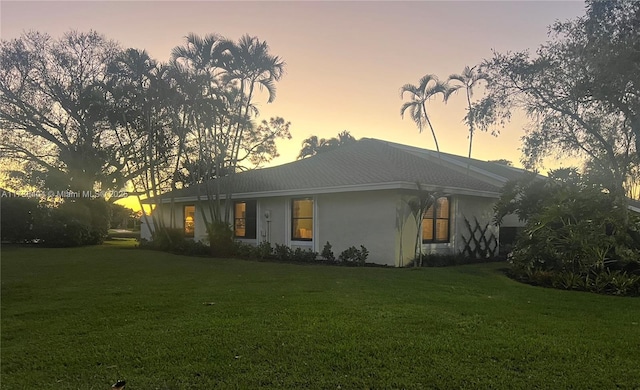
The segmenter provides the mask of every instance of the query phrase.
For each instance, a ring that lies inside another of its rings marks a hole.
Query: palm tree
[[[437,191],[427,191],[421,186],[420,182],[416,182],[417,188],[417,196],[407,203],[410,212],[414,217],[416,225],[415,253],[414,267],[422,267],[423,256],[422,247],[422,227],[424,216],[428,209],[434,205],[440,195]]]
[[[345,130],[344,130],[337,135],[338,146],[346,144],[352,142],[357,140],[351,135],[349,131]]]
[[[303,141],[302,148],[298,157],[296,158],[300,159],[317,154],[319,149],[325,144],[327,140],[323,138],[319,140],[317,136],[313,135]]]
[[[239,100],[233,103],[237,104],[236,128],[231,147],[231,174],[235,172],[242,143],[244,131],[251,128],[251,112],[257,112],[252,102],[255,86],[266,89],[269,95],[267,103],[272,103],[276,96],[275,82],[279,81],[284,74],[285,63],[279,56],[275,56],[270,53],[267,41],[260,41],[256,36],[243,35],[231,50],[232,54],[228,73],[225,78],[228,83],[237,82]],[[230,209],[230,202],[226,202],[225,211],[225,221],[229,219]],[[231,192],[227,192],[227,199],[231,197]]]
[[[468,106],[466,115],[464,120],[469,125],[469,146],[468,159],[471,159],[472,146],[474,131],[472,104],[471,100],[473,95],[473,88],[481,81],[487,81],[487,76],[481,73],[476,70],[477,66],[471,68],[466,65],[462,73],[463,74],[453,74],[449,76],[448,81],[456,81],[457,83],[450,86],[445,94],[445,102],[449,100],[447,99],[455,92],[463,88],[465,89]],[[467,174],[469,169],[469,161],[467,167]]]
[[[303,141],[301,150],[298,159],[304,159],[302,158],[313,156],[319,153],[335,149],[337,147],[356,141],[356,139],[351,135],[349,131],[345,130],[336,135],[338,136],[328,139],[322,138],[320,139],[316,136],[311,136]]]
[[[401,87],[400,92],[401,99],[404,99],[405,93],[411,93],[412,101],[403,103],[400,111],[402,118],[408,108],[410,111],[411,117],[418,127],[420,134],[423,130],[425,123],[429,126],[435,143],[438,154],[440,157],[440,151],[436,135],[430,120],[426,107],[426,102],[440,93],[444,97],[449,89],[446,83],[440,82],[436,76],[431,74],[427,74],[419,80],[419,85],[406,84]]]

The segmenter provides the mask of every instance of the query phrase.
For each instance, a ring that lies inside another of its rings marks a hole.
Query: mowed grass
[[[315,388],[324,389],[523,388],[590,388],[595,389],[640,388],[640,300],[540,288],[512,282],[500,271],[506,264],[488,264],[432,269],[351,268],[188,257],[134,249],[127,244],[111,242],[102,246],[70,249],[2,248],[1,354],[1,389],[108,389],[118,378],[127,380],[127,389],[188,389]]]

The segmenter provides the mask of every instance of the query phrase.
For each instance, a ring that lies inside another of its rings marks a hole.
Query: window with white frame
[[[450,240],[450,197],[439,197],[432,206],[427,209],[423,215],[422,228],[422,239],[423,243],[448,243]]]
[[[234,202],[234,235],[238,238],[255,239],[256,237],[257,223],[256,200],[251,201],[238,201]]]
[[[303,241],[311,241],[313,237],[313,198],[301,198],[299,199],[293,199],[291,204],[292,208],[291,217],[291,226],[292,230],[291,235],[292,240]]]
[[[185,237],[194,237],[195,229],[195,205],[185,205],[183,210],[184,214],[184,233]]]

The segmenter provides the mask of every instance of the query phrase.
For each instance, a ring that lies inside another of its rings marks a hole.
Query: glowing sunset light
[[[4,40],[18,37],[23,31],[36,30],[58,37],[70,29],[85,31],[93,29],[127,47],[143,48],[160,61],[168,60],[172,48],[183,43],[183,37],[190,32],[198,34],[217,33],[234,40],[247,33],[268,41],[272,53],[286,61],[286,74],[277,85],[277,98],[272,104],[267,104],[264,93],[256,100],[263,120],[278,115],[291,122],[293,139],[279,142],[280,156],[269,165],[293,161],[299,153],[302,141],[309,136],[331,137],[345,129],[357,138],[368,137],[436,149],[429,132],[419,133],[410,118],[401,119],[399,89],[406,83],[415,84],[425,74],[432,73],[443,79],[492,55],[492,50],[505,51],[533,50],[547,39],[547,26],[555,21],[573,18],[584,13],[584,4],[580,2],[126,2],[21,2],[3,1],[1,5],[1,35]],[[468,130],[462,122],[466,104],[462,96],[454,96],[447,105],[438,101],[429,102],[428,109],[443,152],[466,155],[468,148]],[[523,118],[515,118],[496,138],[483,132],[474,136],[473,157],[483,160],[505,158],[519,165]]]

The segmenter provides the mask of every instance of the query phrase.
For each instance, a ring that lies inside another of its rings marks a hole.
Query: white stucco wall
[[[289,233],[285,231],[286,219],[287,212],[285,211],[289,206],[286,198],[280,196],[275,198],[262,198],[257,200],[257,230],[258,242],[267,241],[273,244],[277,243],[282,244],[286,243],[286,238]],[[268,221],[265,215],[267,211],[270,216]]]
[[[465,238],[469,239],[470,234],[464,220],[465,216],[475,226],[475,217],[484,229],[486,223],[491,224],[487,230],[487,235],[492,233],[498,236],[498,228],[492,224],[494,199],[472,196],[450,195],[451,202],[450,239],[448,243],[421,243],[421,239],[417,245],[421,245],[423,254],[458,254],[465,248]],[[406,193],[398,196],[397,205],[398,221],[404,221],[403,228],[396,233],[396,266],[407,266],[415,256],[417,226],[413,215],[409,212],[407,203],[412,199],[412,195]]]
[[[360,245],[364,245],[369,251],[369,262],[395,266],[396,229],[395,200],[398,196],[392,191],[364,191],[348,193],[319,195],[317,199],[318,220],[317,249],[320,252],[327,241],[331,243],[334,254],[337,258],[341,252],[351,246],[360,249]]]
[[[351,246],[358,248],[363,244],[369,251],[369,262],[394,266],[405,266],[414,258],[415,250],[416,226],[413,216],[409,213],[407,203],[411,195],[392,190],[379,190],[303,196],[314,198],[314,225],[312,241],[294,241],[291,236],[291,201],[297,197],[283,196],[279,197],[257,198],[257,239],[241,240],[254,245],[262,241],[268,241],[273,244],[284,244],[294,248],[299,247],[321,252],[327,241],[331,243],[334,254],[337,258],[341,252]],[[483,224],[492,220],[494,199],[465,196],[451,196],[451,219],[450,243],[422,244],[423,253],[446,253],[451,254],[459,252],[465,247],[461,235],[469,236],[463,217],[473,221],[475,216]],[[203,206],[208,219],[210,215],[207,202],[175,203],[173,212],[168,204],[161,210],[168,227],[173,213],[174,227],[183,228],[183,215],[184,205],[196,205],[195,226],[195,239],[207,241],[206,226],[201,214]],[[490,231],[497,235],[499,230],[491,224]],[[223,203],[221,213],[225,212]],[[234,214],[230,215],[232,224]],[[238,198],[234,200],[248,200]]]
[[[465,239],[469,239],[471,233],[464,221],[465,217],[471,224],[472,228],[476,226],[476,217],[480,227],[484,230],[487,226],[485,236],[489,237],[492,233],[497,239],[499,236],[499,228],[493,224],[494,210],[492,209],[497,199],[466,196],[456,196],[456,218],[455,223],[456,227],[455,244],[456,253],[462,251],[465,246]]]

